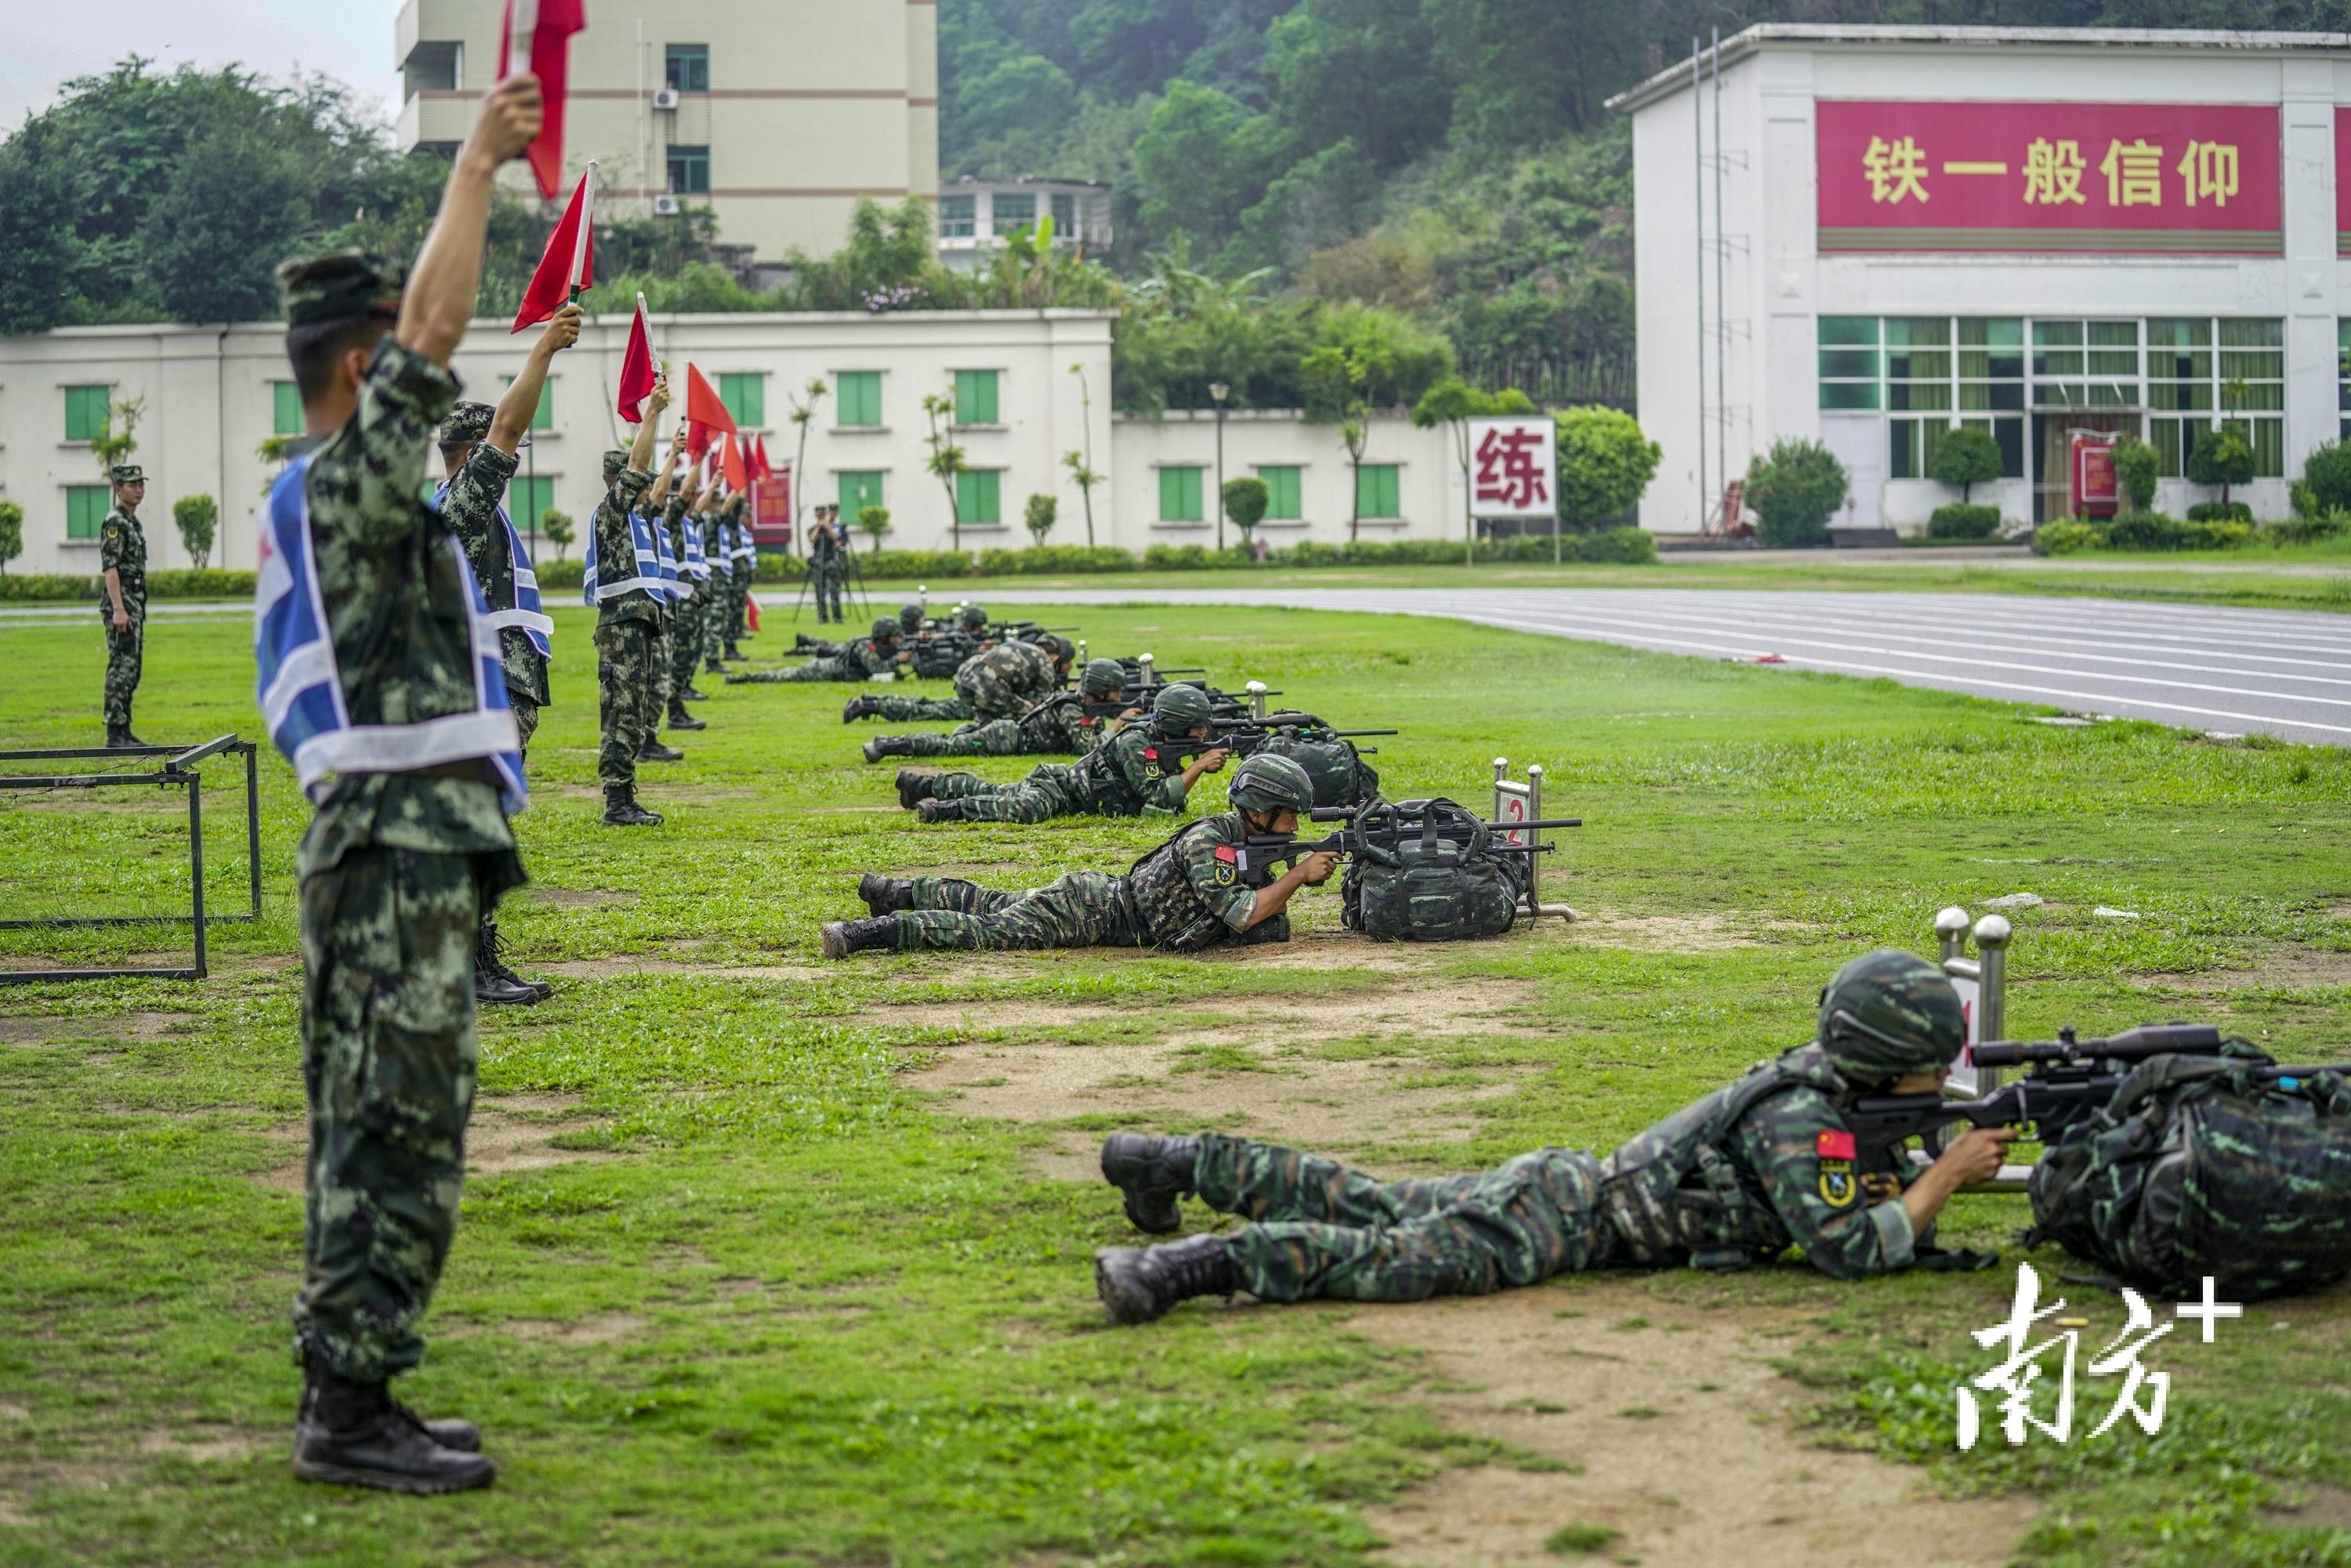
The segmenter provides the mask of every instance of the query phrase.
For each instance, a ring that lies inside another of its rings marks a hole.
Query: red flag
[[[689,459],[697,464],[708,453],[717,438],[717,433],[708,426],[689,421],[684,425],[685,447]]]
[[[748,488],[750,477],[747,459],[743,440],[739,435],[730,434],[723,446],[722,467],[730,491],[739,492]]]
[[[734,434],[737,429],[736,423],[719,395],[698,369],[689,363],[685,403],[685,418],[689,423],[702,424],[713,430]]]
[[[559,223],[551,233],[541,259],[527,288],[512,331],[516,333],[552,319],[564,304],[594,283],[592,192],[597,165],[592,160],[580,181]]]
[[[616,411],[624,421],[632,423],[642,423],[643,402],[654,388],[658,373],[650,341],[649,318],[644,296],[640,292],[621,371]]]
[[[751,482],[755,484],[770,476],[771,473],[764,451],[763,437],[755,434],[745,443],[745,456],[747,472]]]
[[[756,595],[747,592],[746,601],[746,626],[747,631],[757,633],[760,629],[760,606]]]
[[[538,79],[543,95],[544,113],[541,134],[528,147],[526,154],[544,199],[552,200],[560,187],[569,38],[586,28],[585,0],[507,0],[501,29],[499,78],[513,73],[514,39],[526,34],[529,37],[528,68]]]

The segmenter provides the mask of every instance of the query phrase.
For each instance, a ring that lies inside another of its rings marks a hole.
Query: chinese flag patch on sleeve
[[[1214,851],[1217,859],[1230,863],[1237,862],[1237,851],[1233,845],[1217,845]]]
[[[1160,756],[1155,747],[1145,747],[1142,754],[1145,760],[1156,762]]]
[[[1816,1134],[1816,1156],[1824,1159],[1852,1160],[1856,1158],[1856,1142],[1854,1133],[1844,1130],[1823,1130]]]

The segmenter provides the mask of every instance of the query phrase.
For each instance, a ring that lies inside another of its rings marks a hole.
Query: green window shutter
[[[1400,467],[1395,465],[1364,465],[1358,470],[1358,501],[1360,515],[1364,517],[1384,519],[1400,517]]]
[[[70,539],[95,539],[99,536],[101,525],[111,506],[110,486],[103,485],[68,486],[67,490],[67,538]]]
[[[535,410],[529,429],[534,432],[551,432],[554,427],[552,405],[554,382],[551,378],[543,383],[541,395]]]
[[[998,423],[998,372],[992,371],[957,371],[956,374],[956,423],[959,425],[991,425]]]
[[[534,476],[518,475],[510,482],[507,501],[508,513],[517,529],[528,534],[537,531],[542,513],[554,505],[554,478],[550,476]]]
[[[1000,487],[1001,473],[995,470],[968,470],[957,476],[957,513],[960,523],[968,524],[1001,522]]]
[[[65,438],[69,441],[87,441],[96,438],[106,426],[110,410],[111,388],[108,386],[70,386],[64,389]]]
[[[837,476],[837,497],[841,511],[841,520],[844,527],[854,528],[864,507],[884,507],[883,473],[877,471],[843,471]]]
[[[1302,518],[1301,470],[1296,466],[1270,466],[1258,469],[1258,476],[1268,486],[1267,520],[1299,520]]]
[[[881,372],[842,372],[836,377],[838,420],[842,427],[881,425]]]
[[[272,383],[273,402],[273,434],[281,436],[299,435],[304,430],[303,410],[298,385],[292,382],[276,382]]]
[[[738,425],[754,429],[765,426],[764,400],[765,372],[749,373],[722,373],[719,379],[721,401]]]
[[[1203,521],[1203,469],[1196,467],[1163,467],[1160,471],[1160,517],[1163,521]]]

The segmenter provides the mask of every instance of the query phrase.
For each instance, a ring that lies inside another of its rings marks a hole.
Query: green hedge
[[[1995,506],[1952,503],[1937,507],[1931,515],[1928,533],[1930,539],[1975,540],[1991,538],[1997,533],[2001,519],[1999,508]]]
[[[2254,543],[2294,543],[2283,525],[2261,528],[2235,517],[2233,507],[2223,517],[2181,520],[2156,512],[2128,512],[2109,519],[2053,521],[2040,528],[2032,547],[2041,555],[2065,555],[2086,549],[2166,551],[2234,549]]]
[[[253,571],[185,569],[152,571],[147,577],[150,600],[251,600],[256,590],[256,575]],[[19,602],[97,600],[101,591],[99,577],[70,574],[10,574],[0,575],[0,602]]]

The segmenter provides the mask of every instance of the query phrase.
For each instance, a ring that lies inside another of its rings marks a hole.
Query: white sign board
[[[1973,978],[1952,975],[1949,980],[1960,999],[1965,1025],[1965,1043],[1958,1058],[1951,1066],[1948,1088],[1967,1098],[1975,1098],[1981,1092],[1971,1056],[1972,1048],[1980,1042],[1980,981]]]
[[[1469,421],[1471,516],[1478,518],[1550,518],[1557,517],[1556,425],[1547,414],[1473,419]]]
[[[1523,846],[1531,841],[1531,830],[1510,828],[1509,824],[1524,822],[1532,820],[1529,793],[1525,786],[1505,781],[1497,785],[1494,816],[1496,830],[1491,836],[1495,842]]]

